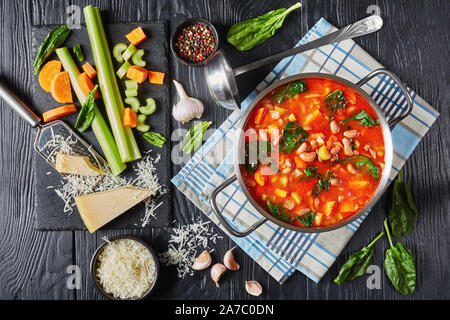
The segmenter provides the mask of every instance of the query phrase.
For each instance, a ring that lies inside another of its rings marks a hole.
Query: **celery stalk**
[[[99,9],[90,5],[84,8],[85,19],[92,50],[97,71],[100,88],[110,124],[122,161],[127,162],[139,159],[141,155],[139,150],[131,128],[124,127],[122,123],[124,105],[120,93],[114,71],[110,51],[107,42],[106,37],[100,15]]]
[[[98,141],[108,163],[112,174],[116,176],[122,172],[126,168],[126,164],[122,161],[113,136],[96,104],[94,104],[95,116],[92,125],[92,129]],[[64,70],[68,72],[72,87],[80,103],[85,104],[86,96],[80,86],[78,80],[79,71],[67,47],[55,49],[57,55],[63,66]]]

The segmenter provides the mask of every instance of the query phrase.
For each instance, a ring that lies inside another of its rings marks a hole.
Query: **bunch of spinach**
[[[258,140],[256,141],[251,141],[245,144],[245,165],[247,170],[251,172],[255,172],[260,164],[266,159],[270,156],[271,147],[271,143]]]
[[[261,44],[274,35],[277,30],[281,27],[287,15],[292,11],[300,7],[301,7],[300,1],[289,8],[282,8],[268,12],[261,16],[234,24],[228,31],[227,36],[227,41],[237,49],[243,51],[249,50],[260,44]]]
[[[364,156],[353,156],[338,161],[342,164],[352,161],[354,162],[357,168],[359,168],[363,166],[367,169],[374,179],[377,180],[379,176],[380,171],[378,167],[368,158]]]
[[[333,114],[339,109],[343,109],[346,107],[347,101],[345,96],[342,90],[336,89],[325,96],[325,103],[328,108],[333,112]]]
[[[290,122],[284,127],[280,144],[280,151],[285,152],[292,152],[298,147],[308,138],[309,134],[300,126],[295,122]]]
[[[341,268],[338,276],[333,281],[338,284],[351,281],[358,277],[362,276],[366,273],[369,266],[372,265],[373,255],[373,245],[385,234],[382,231],[370,244],[357,251],[351,255]]]
[[[213,122],[203,121],[191,127],[184,139],[182,149],[184,153],[189,153],[193,152],[199,148],[202,145],[204,136],[206,131],[210,126]]]
[[[386,250],[384,265],[385,270],[392,284],[398,292],[404,295],[410,295],[414,292],[416,285],[416,271],[414,263],[414,259],[411,250],[403,248],[402,243],[397,242],[395,246],[393,245],[386,218],[384,224],[389,240],[390,248]]]
[[[358,123],[365,126],[374,126],[378,124],[379,124],[379,120],[373,120],[373,118],[364,110],[340,122],[340,124],[343,124],[348,122],[352,120],[359,120]]]
[[[275,103],[278,104],[296,95],[297,94],[308,91],[307,87],[305,82],[300,80],[301,81],[296,81],[288,84],[288,85],[277,90],[272,97]]]
[[[396,237],[403,237],[410,232],[418,217],[418,211],[411,194],[408,183],[404,182],[402,178],[402,171],[401,169],[397,177],[394,181],[393,186],[391,205],[389,211],[388,217],[393,236]]]
[[[90,127],[95,116],[95,109],[94,111],[95,105],[95,99],[94,97],[96,92],[98,88],[98,85],[95,85],[94,90],[90,91],[86,99],[84,104],[83,104],[74,127],[80,131],[80,132],[84,132],[86,130]]]
[[[45,61],[53,52],[56,49],[61,46],[69,35],[71,31],[65,24],[51,31],[44,40],[41,45],[37,53],[36,58],[34,62],[34,74],[37,74],[41,66]]]

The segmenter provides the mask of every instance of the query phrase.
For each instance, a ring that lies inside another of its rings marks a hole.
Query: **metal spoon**
[[[383,26],[383,21],[381,17],[377,15],[372,15],[313,41],[259,60],[237,68],[233,69],[221,50],[217,51],[211,61],[206,65],[204,70],[207,83],[210,93],[216,103],[225,108],[234,110],[239,109],[240,100],[235,78],[236,76],[290,56],[326,45],[369,34],[378,31]]]

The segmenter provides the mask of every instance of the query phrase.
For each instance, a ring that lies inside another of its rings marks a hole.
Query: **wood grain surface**
[[[226,28],[239,21],[262,14],[269,10],[290,5],[293,1],[196,1],[192,0],[154,1],[141,0],[81,1],[36,0],[32,1],[0,1],[0,79],[14,90],[26,102],[30,102],[32,78],[31,25],[65,23],[65,9],[72,4],[83,6],[90,3],[107,11],[110,22],[142,21],[168,19],[172,32],[177,23],[187,17],[198,16],[212,21],[220,33],[221,45],[234,66],[292,47],[320,17],[324,17],[338,28],[366,16],[369,6],[377,5],[384,20],[383,28],[379,33],[355,40],[366,50],[406,83],[442,114],[405,165],[405,179],[409,182],[421,216],[411,234],[401,241],[413,250],[418,274],[417,289],[413,296],[405,298],[396,292],[382,270],[384,252],[388,245],[385,239],[379,242],[375,248],[374,263],[381,267],[382,276],[381,289],[366,289],[366,275],[346,285],[336,286],[332,280],[349,254],[364,245],[381,230],[385,215],[386,195],[382,198],[325,277],[318,285],[297,272],[281,286],[242,251],[236,249],[235,256],[241,267],[240,271],[227,273],[219,290],[211,280],[208,272],[200,272],[193,277],[182,280],[177,279],[174,268],[163,268],[162,276],[151,299],[249,299],[244,289],[244,281],[253,279],[261,282],[265,292],[260,299],[450,299],[450,294],[450,232],[449,204],[450,164],[448,147],[450,143],[449,82],[449,51],[450,33],[448,0],[433,1],[411,0],[368,0],[352,1],[302,0],[302,9],[290,15],[279,33],[257,49],[242,54],[225,42]],[[34,174],[32,164],[34,131],[0,100],[0,299],[100,299],[89,276],[89,265],[92,254],[101,241],[101,237],[122,234],[136,235],[147,241],[160,253],[167,248],[168,232],[164,229],[128,230],[98,232],[93,235],[83,231],[67,232],[40,232],[33,229],[33,192]],[[204,101],[206,108],[203,120],[211,120],[216,128],[229,116],[229,111],[216,107],[210,98],[205,85],[202,68],[190,68],[170,59],[171,76],[185,84],[187,93]],[[172,190],[175,225],[190,223],[204,217],[194,205],[177,191]],[[244,98],[265,76],[273,65],[242,76],[237,83]],[[66,282],[69,276],[66,268],[71,265],[78,265],[82,274],[81,289],[68,289]],[[223,253],[235,244],[225,236],[218,244],[214,253],[216,259],[221,260]],[[190,126],[171,121],[173,130]],[[171,169],[175,175],[182,167],[174,164]],[[177,101],[175,91],[171,88],[172,104]]]

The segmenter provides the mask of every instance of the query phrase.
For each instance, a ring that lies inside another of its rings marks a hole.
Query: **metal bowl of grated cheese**
[[[101,294],[107,298],[114,300],[137,300],[142,299],[148,296],[154,288],[159,275],[159,264],[157,256],[151,247],[143,241],[133,236],[117,236],[109,238],[104,238],[105,242],[96,249],[91,261],[91,275],[96,287]]]

